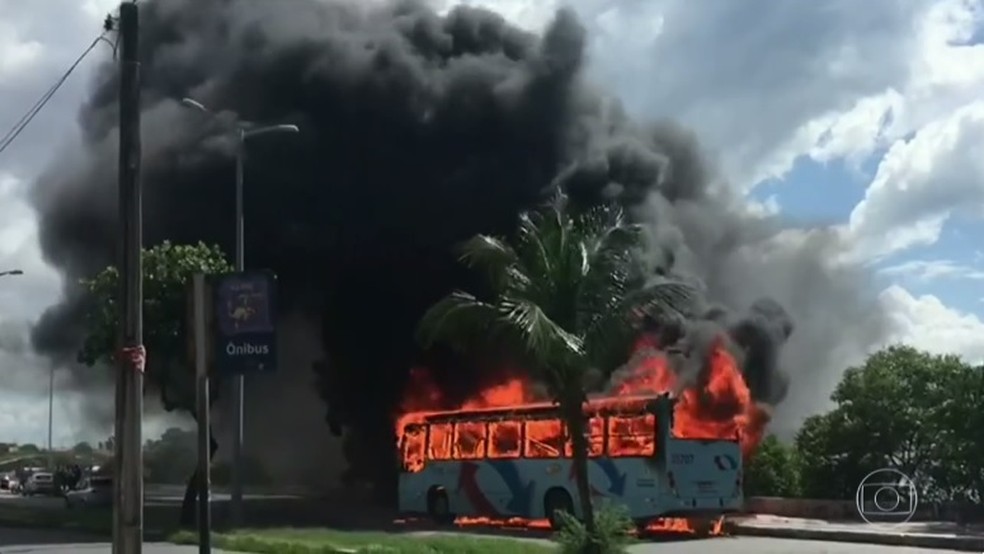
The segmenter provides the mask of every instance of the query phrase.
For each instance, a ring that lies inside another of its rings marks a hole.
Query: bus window
[[[629,456],[652,456],[655,452],[655,416],[651,414],[637,416],[609,416],[609,424],[608,453],[610,457]]]
[[[603,455],[604,451],[604,418],[599,416],[590,418],[587,423],[588,453],[588,457],[599,457]],[[566,457],[571,457],[573,453],[572,444],[569,439],[566,444],[565,453]]]
[[[518,421],[501,421],[489,423],[489,458],[517,458],[520,454],[520,446],[521,423]]]
[[[423,427],[411,427],[406,429],[403,438],[403,467],[405,471],[412,472],[418,472],[423,469],[424,463],[425,431]]]
[[[551,458],[560,456],[564,441],[563,427],[558,419],[549,420],[529,420],[525,422],[526,435],[524,456],[531,458]]]
[[[433,460],[447,460],[451,459],[452,427],[451,423],[443,423],[439,424],[430,424],[430,435],[428,453],[428,459]]]
[[[454,459],[477,459],[485,457],[486,433],[486,424],[483,422],[462,422],[455,424]]]

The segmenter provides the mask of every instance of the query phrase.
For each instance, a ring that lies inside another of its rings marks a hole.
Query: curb
[[[725,526],[727,533],[736,536],[751,536],[821,541],[861,543],[895,546],[906,546],[930,549],[944,549],[960,551],[984,552],[984,537],[901,533],[887,533],[860,531],[824,530],[782,527],[770,527],[737,523],[732,523]]]

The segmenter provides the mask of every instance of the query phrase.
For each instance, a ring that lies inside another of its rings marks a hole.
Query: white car
[[[54,494],[56,491],[54,479],[54,475],[49,472],[38,472],[31,475],[24,484],[23,489],[24,494],[30,496],[38,494]]]
[[[105,507],[112,506],[113,502],[113,486],[111,477],[90,477],[82,480],[76,489],[68,492],[65,496],[66,507],[70,509],[82,507]]]

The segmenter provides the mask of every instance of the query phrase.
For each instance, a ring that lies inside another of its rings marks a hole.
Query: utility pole
[[[197,468],[198,480],[198,533],[200,554],[211,554],[210,469],[210,417],[208,359],[207,352],[209,345],[207,323],[207,309],[212,305],[205,274],[194,274],[193,279],[193,319],[196,378],[196,410],[198,429],[198,464]]]
[[[138,54],[138,4],[124,1],[120,6],[119,31],[121,53],[119,163],[119,203],[120,235],[119,252],[120,293],[119,366],[116,382],[114,521],[113,554],[140,554],[142,550],[143,508],[142,415],[143,401],[143,372],[144,362],[142,318],[142,204],[140,178],[141,149],[140,132],[140,82]]]
[[[48,425],[48,469],[53,472],[55,468],[54,463],[53,440],[53,395],[54,383],[55,367],[53,363],[50,368],[49,383],[49,402]]]
[[[241,526],[243,519],[243,461],[245,375],[240,373],[234,377],[233,459],[231,473],[230,523],[235,527]],[[246,142],[246,131],[239,127],[236,158],[235,209],[236,228],[235,233],[235,272],[243,272],[245,268],[244,205],[244,162]]]

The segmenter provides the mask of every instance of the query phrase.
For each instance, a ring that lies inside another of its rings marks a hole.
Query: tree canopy
[[[791,447],[765,442],[749,466],[746,487],[750,494],[787,496],[794,495],[785,483],[797,479],[801,485],[799,493],[808,498],[853,498],[859,485],[870,472],[887,468],[895,469],[912,478],[919,491],[921,501],[963,501],[980,502],[984,491],[984,467],[980,464],[984,451],[984,368],[971,365],[952,355],[936,355],[907,346],[895,345],[874,353],[862,365],[847,369],[831,397],[836,406],[831,411],[806,418]],[[780,478],[781,472],[791,470],[799,473]]]
[[[163,405],[168,410],[182,410],[194,414],[194,376],[189,367],[186,329],[187,315],[187,285],[195,273],[216,274],[230,272],[232,267],[218,247],[200,243],[193,245],[176,245],[166,241],[156,246],[143,250],[144,340],[147,350],[147,378],[160,392]],[[119,280],[119,272],[115,266],[109,266],[92,278],[83,280],[82,284],[90,295],[86,318],[87,335],[78,356],[80,362],[90,366],[100,363],[111,363],[117,345]],[[220,387],[215,386],[210,388],[214,395]]]

